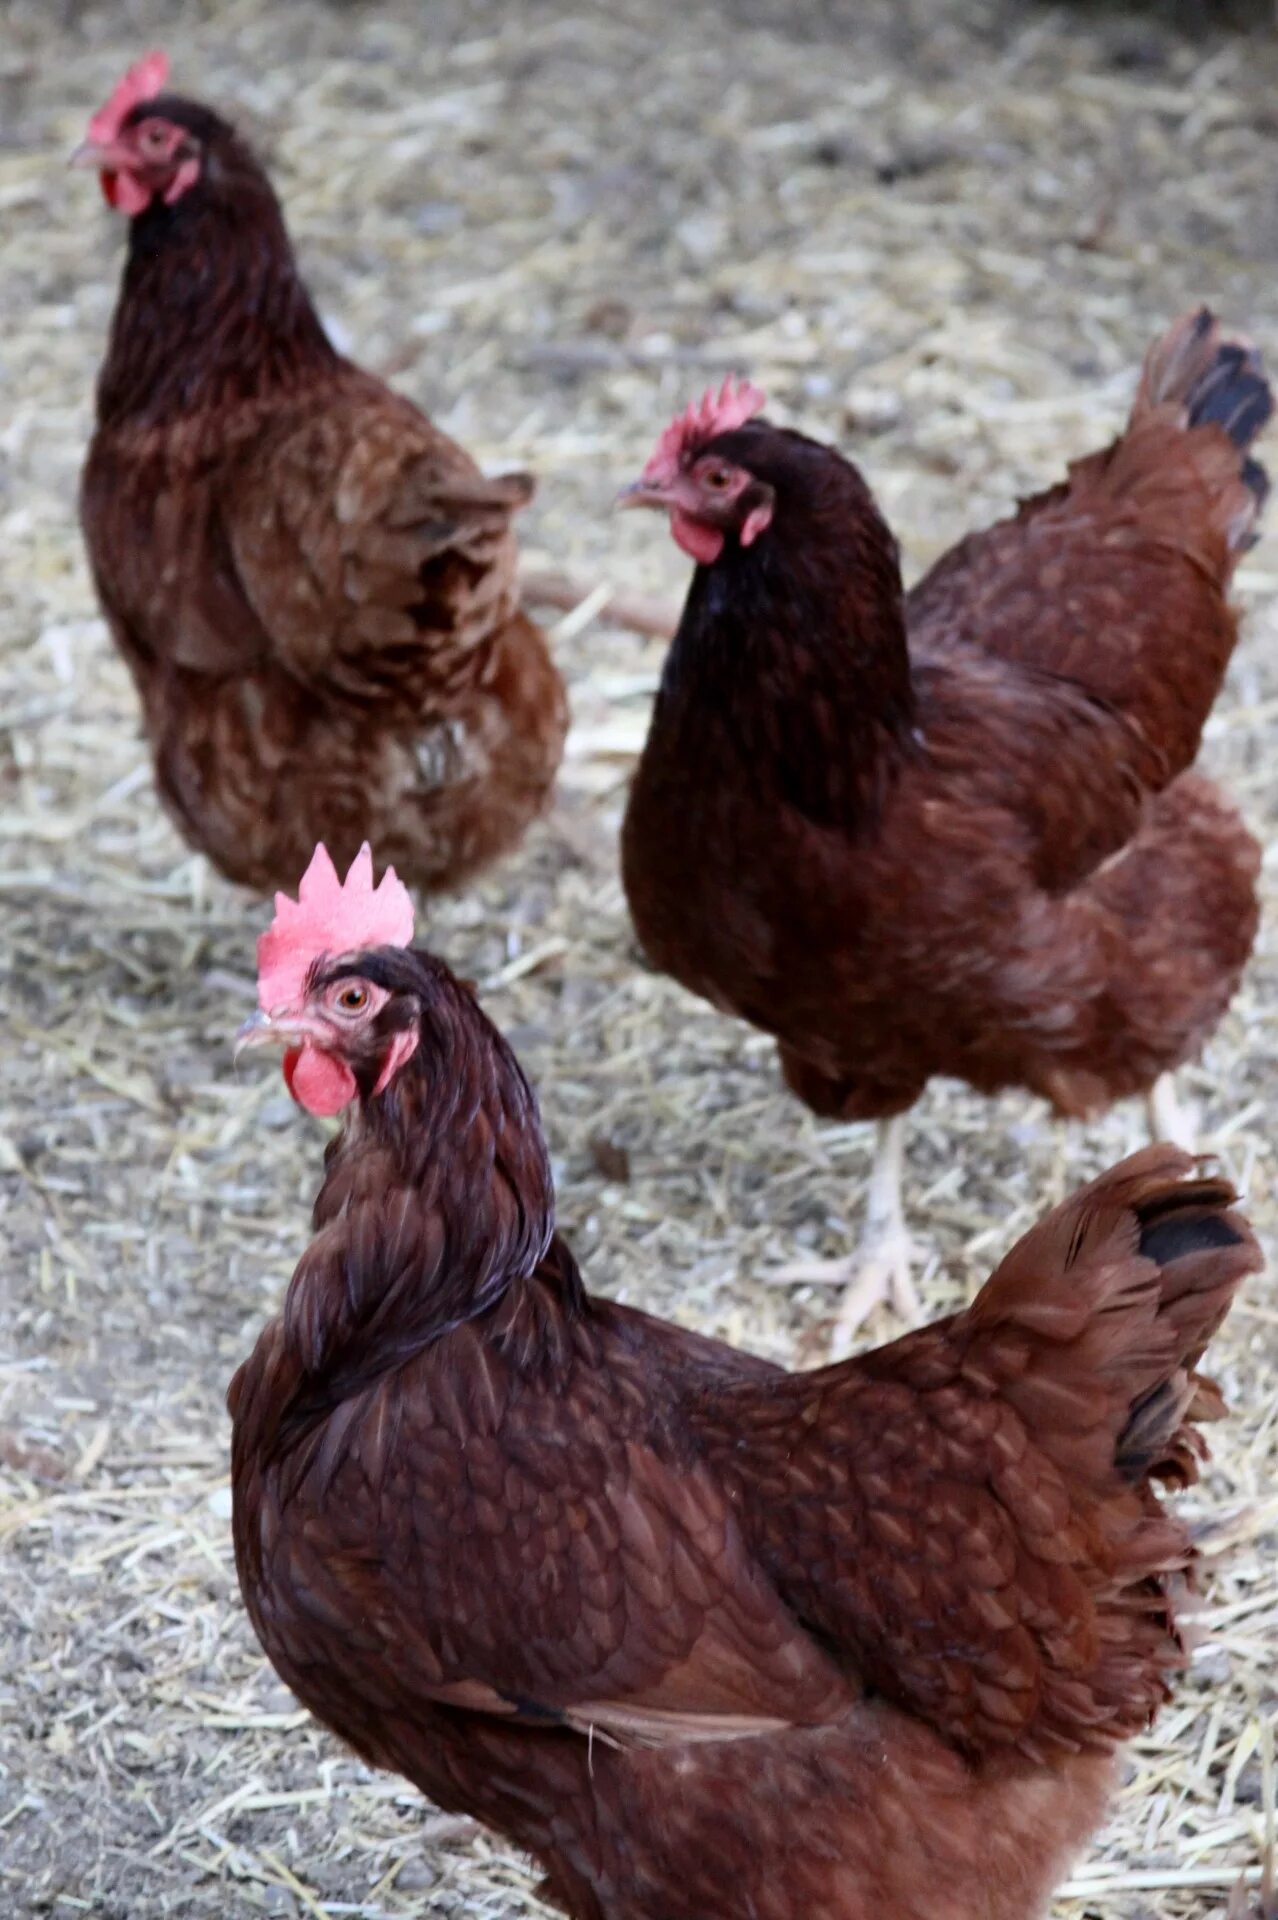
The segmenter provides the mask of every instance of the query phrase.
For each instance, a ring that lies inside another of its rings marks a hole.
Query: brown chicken
[[[403,1773],[443,1808],[472,1812],[538,1858],[548,1899],[585,1920],[1030,1920],[1103,1813],[1117,1742],[1148,1724],[1183,1657],[1176,1610],[1193,1551],[1154,1486],[1192,1482],[1219,1396],[1194,1368],[1258,1251],[1228,1188],[1171,1147],[1149,1148],[1076,1195],[1020,1242],[968,1310],[837,1367],[797,1376],[626,1307],[589,1298],[555,1223],[551,1175],[534,1097],[510,1049],[443,963],[409,947],[412,912],[392,875],[375,890],[366,853],[342,886],[321,849],[295,904],[284,899],[259,949],[259,1002],[244,1039],[284,1043],[289,1084],[304,1105],[348,1116],[328,1151],[312,1240],[276,1318],[232,1383],[234,1531],[241,1590],[269,1660],[305,1704],[371,1763]]]
[[[903,597],[896,545],[858,471],[832,449],[756,418],[764,395],[730,383],[673,423],[626,501],[669,511],[675,540],[698,562],[623,823],[623,875],[637,932],[651,961],[695,992],[778,1036],[784,1078],[817,1114],[881,1123],[859,1279],[845,1295],[835,1351],[882,1292],[916,1315],[900,1195],[904,1117],[932,1075],[954,1076],[987,1093],[1018,1084],[1045,1096],[1060,1115],[1086,1115],[1123,1095],[1149,1093],[1154,1137],[1177,1134],[1169,1071],[1198,1052],[1226,1009],[1256,936],[1258,848],[1232,809],[1191,766],[1237,634],[1226,588],[1265,498],[1266,476],[1246,451],[1272,411],[1271,394],[1256,356],[1204,311],[1181,318],[1149,353],[1129,424],[1115,445],[1073,465],[1066,481],[952,551]]]
[[[168,63],[156,53],[134,66],[93,122],[75,161],[99,170],[107,200],[131,217],[128,260],[98,391],[97,425],[83,477],[82,521],[95,581],[110,627],[138,685],[160,793],[184,836],[230,878],[259,889],[291,884],[320,837],[348,861],[368,836],[422,889],[454,885],[515,844],[550,793],[566,730],[565,692],[541,631],[518,609],[512,517],[534,490],[521,473],[491,479],[408,401],[339,355],[328,339],[300,277],[275,193],[247,145],[210,109],[164,91]]]

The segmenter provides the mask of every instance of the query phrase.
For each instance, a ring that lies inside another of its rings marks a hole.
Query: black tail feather
[[[1257,351],[1234,340],[1220,345],[1213,363],[1188,395],[1188,423],[1193,426],[1214,422],[1223,426],[1239,449],[1247,449],[1271,417],[1275,403]]]
[[[1227,1215],[1215,1210],[1188,1209],[1165,1214],[1142,1227],[1139,1248],[1141,1254],[1163,1266],[1186,1256],[1244,1244],[1244,1236]]]
[[[1274,397],[1260,355],[1245,337],[1227,335],[1211,308],[1204,306],[1180,316],[1151,347],[1146,358],[1132,416],[1135,423],[1146,409],[1160,410],[1177,407],[1184,428],[1221,427],[1240,454],[1238,475],[1251,501],[1245,506],[1239,501],[1227,530],[1230,547],[1236,552],[1254,543],[1256,523],[1270,488],[1266,470],[1251,454],[1251,445],[1274,413]]]
[[[1224,428],[1236,446],[1245,454],[1274,414],[1274,397],[1258,351],[1243,340],[1222,340],[1206,370],[1197,379],[1186,395],[1187,422],[1191,427],[1213,423]],[[1241,463],[1240,477],[1262,507],[1269,493],[1269,479],[1265,466],[1250,456]],[[1216,322],[1206,307],[1195,318],[1194,338],[1200,341]]]

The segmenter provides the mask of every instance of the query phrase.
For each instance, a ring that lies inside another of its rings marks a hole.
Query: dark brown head
[[[699,563],[667,661],[646,757],[666,751],[705,757],[717,741],[734,780],[744,761],[756,781],[817,819],[849,826],[877,810],[885,782],[883,749],[907,750],[915,712],[896,544],[860,472],[836,449],[758,416],[766,401],[759,388],[728,380],[668,426],[639,480],[619,502],[667,511],[676,543]]]
[[[472,990],[435,956],[420,948],[388,945],[319,958],[310,966],[303,986],[290,1005],[255,1017],[241,1031],[239,1047],[271,1043],[284,1049],[284,1077],[294,1098],[311,1112],[325,1116],[351,1108],[389,1140],[405,1145],[404,1164],[416,1167],[435,1154],[464,1161],[475,1136],[486,1153],[496,1135],[510,1130],[540,1166],[544,1152],[535,1098],[510,1048],[480,1007]]]
[[[453,981],[444,965],[409,950],[414,920],[411,898],[391,867],[374,886],[371,850],[366,842],[342,881],[324,845],[319,844],[301,881],[297,901],[277,893],[274,919],[258,941],[259,1012],[241,1031],[239,1046],[278,1044],[285,1047],[284,1075],[296,1100],[314,1114],[334,1116],[358,1098],[369,1100],[382,1091],[419,1045],[424,1002],[435,984]],[[374,968],[371,974],[360,971],[364,959]]]
[[[399,1070],[419,1049],[424,1013],[451,980],[445,968],[424,953],[387,947],[316,959],[299,994],[270,1014],[258,1013],[241,1031],[239,1047],[271,1044],[283,1047],[285,1081],[297,1102],[313,1113],[330,1117],[358,1100],[365,1105],[389,1086]]]
[[[492,1304],[512,1282],[532,1274],[554,1234],[554,1189],[535,1098],[511,1050],[463,983],[440,960],[412,946],[412,902],[391,869],[374,888],[370,850],[363,848],[343,882],[320,846],[294,900],[279,894],[273,923],[258,943],[260,1011],[241,1032],[240,1045],[277,1044],[285,1049],[284,1074],[295,1100],[316,1114],[346,1113],[348,1122],[329,1148],[315,1219],[335,1232],[315,1240],[291,1287],[286,1318],[312,1373],[340,1352],[360,1379]]]
[[[127,72],[106,104],[91,120],[85,140],[72,156],[73,166],[97,170],[107,203],[134,218],[156,207],[175,207],[196,189],[215,190],[254,163],[228,123],[199,103],[165,91],[169,64],[162,52],[148,54]]]
[[[153,52],[133,66],[91,123],[72,164],[97,170],[107,202],[130,216],[128,259],[98,390],[99,425],[130,419],[154,424],[295,386],[337,360],[300,277],[280,207],[264,168],[230,125],[208,107],[165,90],[167,60]]]
[[[893,567],[896,547],[859,472],[836,449],[758,417],[766,402],[760,388],[730,380],[687,409],[664,431],[639,481],[622,493],[619,505],[652,507],[669,513],[675,542],[703,566],[750,553],[752,576],[769,572],[774,550],[783,552],[787,566],[799,570],[811,558],[814,541],[820,541],[843,574],[855,571],[851,549],[878,543]]]
[[[719,440],[751,419],[767,402],[762,391],[748,382],[735,383],[730,375],[717,393],[712,389],[675,419],[663,433],[639,481],[624,491],[618,504],[624,507],[648,506],[669,512],[673,536],[682,549],[700,564],[713,564],[729,538],[748,548],[771,524],[776,495],[768,483],[722,451]]]
[[[473,1112],[489,1100],[527,1121],[540,1138],[535,1101],[512,1053],[468,990],[441,961],[414,947],[411,897],[390,867],[375,887],[371,852],[366,842],[342,881],[323,845],[317,847],[295,900],[277,893],[274,920],[258,941],[259,1011],[240,1032],[238,1048],[267,1044],[284,1048],[284,1076],[294,1098],[314,1115],[333,1116],[358,1103],[365,1110],[390,1091],[407,1100],[406,1081],[421,1082],[408,1105],[422,1125],[445,1122],[459,1100]]]

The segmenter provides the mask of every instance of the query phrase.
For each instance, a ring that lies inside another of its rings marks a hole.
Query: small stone
[[[206,1507],[217,1519],[230,1520],[232,1513],[232,1490],[228,1484],[215,1489],[206,1496]]]

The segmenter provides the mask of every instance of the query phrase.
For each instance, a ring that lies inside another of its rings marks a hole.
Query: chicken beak
[[[669,511],[674,505],[669,488],[660,482],[642,477],[618,493],[614,503],[614,512],[639,507],[646,507]]]
[[[136,162],[136,157],[121,145],[87,140],[78,145],[69,157],[67,164],[71,168],[104,172],[118,172],[126,170],[131,162]]]
[[[311,1037],[308,1022],[258,1011],[245,1021],[236,1035],[233,1050],[233,1060],[237,1061],[244,1050],[272,1045],[286,1048],[300,1044]]]

